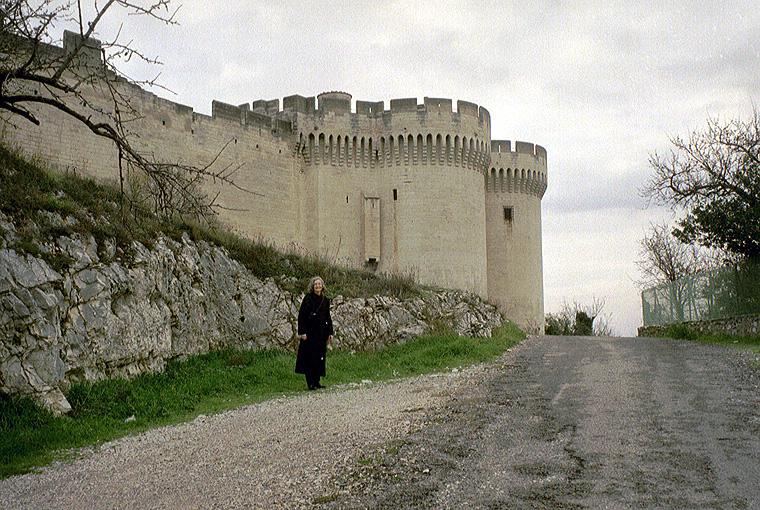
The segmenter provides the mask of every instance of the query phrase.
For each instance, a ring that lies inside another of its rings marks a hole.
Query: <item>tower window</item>
[[[393,200],[398,200],[398,194],[397,189],[393,189]]]
[[[508,223],[512,223],[513,221],[513,207],[504,207],[504,221]]]

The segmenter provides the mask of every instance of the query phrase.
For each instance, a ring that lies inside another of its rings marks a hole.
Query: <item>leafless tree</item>
[[[683,320],[683,314],[686,292],[689,284],[687,277],[693,276],[712,265],[717,258],[712,254],[693,244],[685,244],[678,240],[672,233],[672,229],[666,224],[651,224],[649,233],[645,235],[641,242],[639,258],[636,263],[641,272],[642,276],[638,283],[643,288],[651,287],[666,284],[669,290],[669,300],[673,307],[677,320]]]
[[[641,247],[637,265],[641,271],[642,277],[638,283],[643,287],[675,282],[687,276],[691,276],[708,267],[713,259],[709,254],[697,246],[684,244],[673,236],[671,227],[666,224],[650,224],[649,233],[645,235],[641,242]]]
[[[747,172],[760,167],[760,115],[756,108],[750,121],[735,120],[725,123],[716,118],[709,118],[705,129],[691,133],[687,138],[671,137],[672,149],[668,156],[655,154],[649,158],[654,174],[643,191],[644,195],[652,198],[663,204],[687,207],[703,205],[716,198],[737,197],[746,201],[757,200],[756,190],[748,189]]]
[[[201,190],[201,183],[208,179],[235,186],[232,176],[236,169],[229,166],[216,170],[219,155],[206,166],[192,166],[179,162],[161,161],[152,154],[141,152],[135,144],[135,136],[128,131],[130,123],[140,117],[140,113],[130,106],[127,93],[129,85],[146,86],[155,84],[155,80],[137,81],[120,74],[116,63],[137,58],[151,64],[159,64],[156,60],[147,57],[132,45],[132,41],[123,42],[121,32],[104,42],[94,38],[105,16],[138,15],[169,25],[176,24],[175,17],[177,10],[170,7],[170,0],[92,0],[92,4],[83,5],[82,1],[36,0],[0,0],[0,109],[10,113],[10,123],[29,122],[40,125],[36,110],[42,106],[57,109],[88,128],[91,132],[112,142],[118,151],[119,174],[123,192],[126,176],[135,171],[144,175],[149,183],[153,205],[158,213],[167,216],[179,213],[207,219],[214,215],[215,197],[208,197]],[[78,33],[66,32],[61,47],[54,44],[52,32],[57,25],[76,26]],[[92,101],[87,91],[96,91],[106,102]]]

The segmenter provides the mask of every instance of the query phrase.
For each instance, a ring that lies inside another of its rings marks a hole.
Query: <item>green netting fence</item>
[[[760,264],[753,262],[744,262],[737,266],[729,266],[703,272],[677,281],[659,285],[642,291],[643,326],[670,324],[691,321],[714,319],[739,315],[760,313]]]

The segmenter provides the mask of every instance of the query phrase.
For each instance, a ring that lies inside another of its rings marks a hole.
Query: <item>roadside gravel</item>
[[[426,415],[442,405],[456,391],[484,374],[488,365],[477,365],[466,369],[382,383],[365,382],[295,396],[283,397],[212,416],[201,416],[190,422],[116,440],[82,452],[76,460],[58,462],[38,472],[0,481],[0,509],[160,508],[164,509],[249,508],[307,508],[336,499],[351,488],[333,483],[377,451],[421,428]]]

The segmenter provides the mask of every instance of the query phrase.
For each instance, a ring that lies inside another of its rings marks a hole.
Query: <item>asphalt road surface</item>
[[[760,509],[760,366],[757,354],[728,347],[662,339],[624,338],[540,337],[529,339],[510,352],[479,381],[460,390],[443,406],[432,411],[421,429],[393,444],[384,446],[336,482],[341,496],[320,506],[326,508],[565,509],[588,508],[680,508]]]

